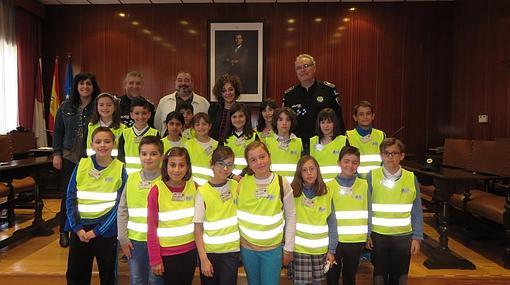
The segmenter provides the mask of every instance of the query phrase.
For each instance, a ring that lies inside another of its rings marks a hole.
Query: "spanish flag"
[[[59,94],[59,82],[58,78],[59,74],[58,69],[58,56],[56,56],[55,59],[53,78],[51,93],[50,105],[49,110],[48,129],[51,135],[54,131],[55,120],[57,112],[58,109],[61,102],[61,98]]]

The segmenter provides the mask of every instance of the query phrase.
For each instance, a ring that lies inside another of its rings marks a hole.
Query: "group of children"
[[[219,142],[209,137],[211,123],[206,113],[193,114],[192,106],[183,104],[166,116],[166,135],[161,139],[158,132],[147,125],[150,114],[149,106],[145,100],[134,100],[131,107],[131,115],[135,123],[130,129],[115,124],[116,102],[114,96],[100,95],[95,103],[99,120],[89,126],[90,157],[80,159],[67,189],[68,229],[72,231],[68,263],[67,278],[70,284],[90,283],[93,257],[97,259],[102,284],[114,284],[116,271],[116,256],[117,240],[129,263],[131,284],[191,284],[196,265],[199,259],[201,284],[236,284],[240,259],[244,267],[249,284],[279,284],[281,265],[288,265],[294,268],[294,284],[319,284],[326,279],[328,284],[338,284],[341,275],[344,284],[354,284],[361,252],[364,247],[371,249],[375,284],[405,284],[411,255],[419,251],[422,232],[421,202],[416,177],[399,166],[404,156],[404,145],[397,139],[384,137],[384,133],[371,127],[375,115],[369,102],[362,102],[353,108],[357,127],[345,136],[339,133],[336,115],[331,109],[321,110],[316,123],[317,136],[310,139],[310,150],[303,150],[301,139],[291,133],[297,122],[294,112],[288,108],[277,108],[273,100],[266,100],[261,105],[257,129],[252,129],[249,110],[242,104],[235,103],[230,110],[230,134],[225,141]],[[102,111],[100,102],[111,98],[114,108],[111,112]],[[112,154],[116,148],[119,156]]]

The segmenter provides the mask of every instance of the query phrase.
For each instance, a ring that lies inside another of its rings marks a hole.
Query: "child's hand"
[[[121,249],[124,255],[129,259],[130,259],[132,255],[131,254],[131,250],[135,249],[134,248],[131,242],[129,240],[127,243],[123,244],[121,244]]]
[[[285,265],[286,265],[293,261],[294,257],[293,259],[293,252],[289,252],[284,250],[283,253],[283,257],[282,264]]]
[[[153,265],[151,269],[154,274],[158,276],[162,276],[164,271],[164,268],[163,263],[160,263],[158,264],[154,266]]]
[[[420,240],[417,240],[413,239],[411,245],[410,253],[413,255],[415,255],[415,254],[419,253],[420,249],[420,242],[421,244]]]
[[[330,267],[334,265],[335,263],[336,265],[335,259],[335,255],[331,253],[328,252],[327,254],[327,258],[326,256],[328,263],[329,261]]]
[[[200,261],[201,271],[204,276],[209,277],[213,277],[214,271],[213,267],[209,259],[205,259]]]
[[[91,231],[86,232],[86,236],[89,241],[94,238],[96,237],[96,236],[93,230],[89,230]]]
[[[77,235],[79,238],[81,242],[89,243],[87,242],[89,242],[89,240],[86,233],[84,229],[80,229],[77,233]]]
[[[374,248],[372,239],[369,237],[367,241],[365,246],[366,246],[367,249],[372,250]]]

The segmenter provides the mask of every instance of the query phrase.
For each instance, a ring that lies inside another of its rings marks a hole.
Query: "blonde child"
[[[127,178],[123,163],[112,157],[111,153],[115,144],[115,135],[108,127],[98,127],[92,133],[91,147],[96,153],[88,158],[81,158],[72,174],[67,190],[66,204],[67,208],[67,221],[65,229],[71,232],[67,271],[66,276],[68,284],[90,284],[94,256],[97,261],[101,284],[115,284],[116,278],[117,226],[116,221],[119,200]]]
[[[166,127],[166,131],[167,135],[161,139],[164,147],[164,154],[172,147],[183,147],[185,140],[181,135],[183,128],[185,123],[184,118],[181,113],[175,112],[170,112],[167,116],[165,120]]]
[[[375,118],[375,112],[371,103],[367,101],[362,101],[353,107],[353,118],[357,125],[354,130],[348,130],[346,133],[349,144],[359,149],[361,156],[360,161],[360,165],[358,168],[358,174],[364,179],[371,170],[381,166],[381,158],[379,154],[379,146],[386,136],[383,131],[373,128],[373,122]]]
[[[266,146],[261,141],[255,141],[246,146],[245,157],[248,163],[248,173],[239,183],[238,190],[238,209],[237,213],[241,240],[241,254],[249,285],[275,285],[280,283],[280,270],[282,264],[287,265],[293,258],[294,242],[296,231],[295,209],[292,189],[286,180],[271,171],[271,156]],[[281,245],[284,240],[283,259]]]
[[[328,189],[323,181],[318,163],[312,156],[306,155],[299,160],[293,181],[291,185],[294,193],[294,199],[296,210],[296,233],[294,253],[294,260],[292,264],[294,268],[294,284],[299,285],[309,284],[318,285],[325,279],[325,267],[333,266],[335,250],[338,241],[335,216],[333,212],[332,202],[333,192]]]
[[[218,141],[212,139],[209,135],[210,130],[212,125],[208,115],[204,113],[198,113],[193,118],[192,122],[195,132],[195,136],[185,142],[184,146],[187,150],[191,157],[191,163],[193,171],[193,178],[199,185],[203,185],[211,178],[213,174],[210,168],[210,162],[214,149],[216,149],[218,145]]]
[[[118,230],[118,238],[122,251],[129,261],[130,280],[132,285],[141,284],[163,284],[163,279],[153,274],[150,267],[147,246],[147,196],[154,182],[161,179],[161,169],[160,167],[163,156],[163,144],[158,136],[147,136],[142,138],[139,145],[139,150],[142,170],[131,173],[128,177],[126,185],[121,197],[118,209],[118,216],[117,220]]]
[[[230,109],[230,133],[222,144],[229,147],[233,150],[235,157],[235,167],[232,173],[237,176],[243,176],[247,164],[244,158],[244,151],[247,145],[258,138],[252,127],[248,108],[243,103],[234,103]]]
[[[154,274],[163,277],[165,284],[179,284],[186,285],[192,283],[197,259],[197,253],[195,244],[193,219],[195,198],[197,190],[196,185],[192,179],[191,164],[189,155],[185,148],[175,147],[169,150],[163,160],[161,170],[162,179],[157,181],[151,189],[148,196],[147,241],[150,265]]]
[[[220,146],[213,152],[210,164],[214,174],[212,178],[205,184],[199,187],[195,202],[195,212],[193,221],[195,224],[195,239],[200,260],[201,276],[201,285],[235,285],[237,280],[237,275],[239,263],[239,239],[240,239],[237,221],[237,182],[228,178],[232,173],[234,166],[234,152],[228,147]]]
[[[327,285],[337,285],[341,276],[344,285],[356,285],[356,275],[362,250],[367,239],[368,225],[368,185],[366,180],[360,178],[356,175],[360,160],[360,154],[357,148],[349,146],[345,146],[341,151],[338,157],[338,164],[341,170],[337,177],[327,183],[328,190],[332,192],[338,232],[338,242],[335,255],[336,263],[332,266],[327,275]]]
[[[295,171],[297,163],[301,156],[303,149],[301,139],[295,136],[292,132],[297,123],[296,115],[294,111],[287,107],[275,109],[272,120],[272,125],[275,135],[267,138],[265,142],[271,155],[272,170],[278,174],[283,176],[290,182],[292,181]]]
[[[99,127],[109,127],[115,135],[115,145],[112,151],[112,156],[118,156],[118,141],[123,131],[127,127],[121,123],[118,100],[114,95],[107,93],[100,93],[94,101],[94,108],[91,120],[88,125],[86,136],[88,138],[85,140],[87,157],[93,155],[94,151],[90,147],[92,139],[92,134],[95,129]]]
[[[339,125],[336,113],[330,108],[326,108],[319,112],[316,123],[316,136],[310,138],[309,154],[317,160],[320,166],[321,172],[325,181],[328,181],[336,177],[340,171],[338,164],[338,156],[341,150],[346,144],[346,137],[340,133]]]

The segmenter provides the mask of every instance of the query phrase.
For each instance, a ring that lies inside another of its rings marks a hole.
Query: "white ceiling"
[[[46,5],[94,5],[117,4],[140,4],[185,3],[254,3],[287,3],[310,2],[384,2],[422,2],[445,1],[455,1],[453,0],[37,0]]]

